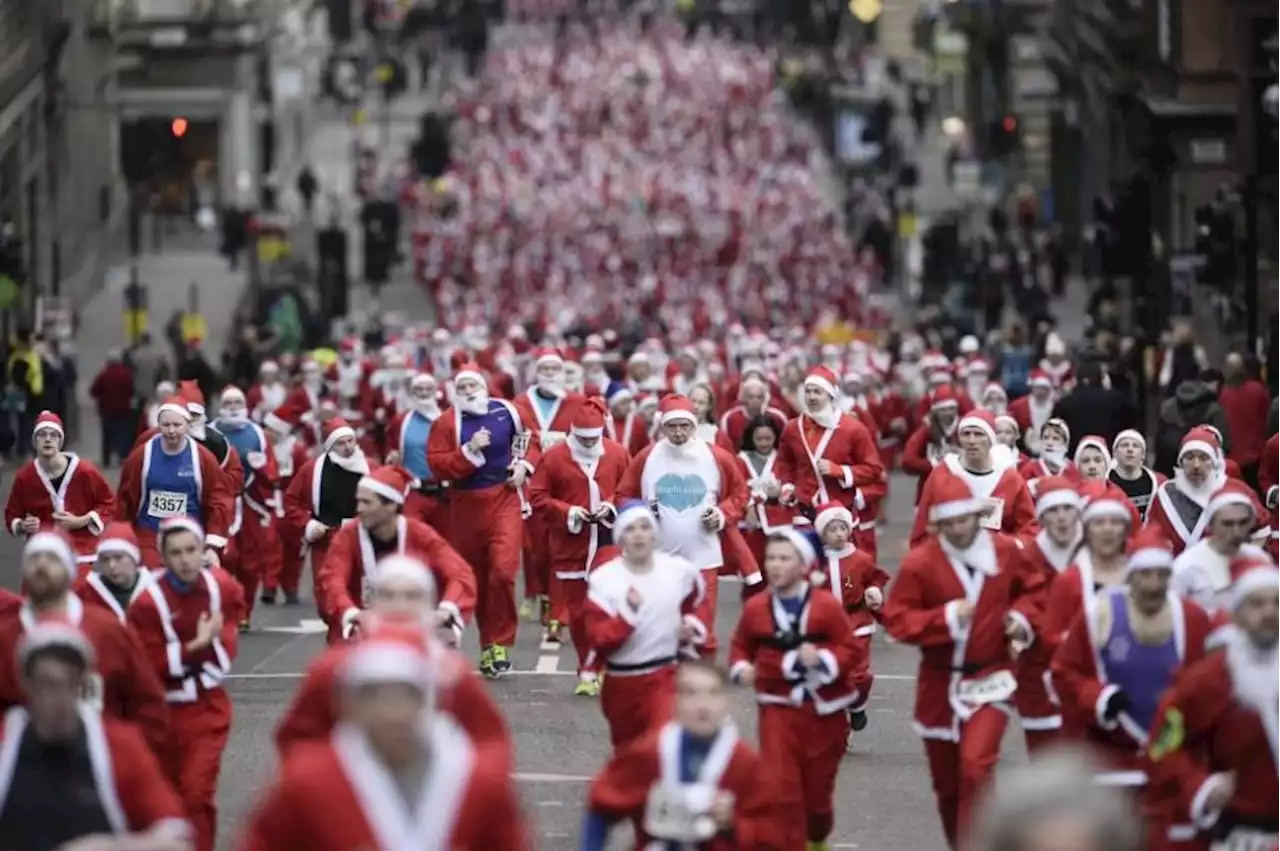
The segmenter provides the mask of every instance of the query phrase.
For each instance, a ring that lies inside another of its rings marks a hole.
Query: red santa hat
[[[617,386],[608,393],[607,404],[611,408],[625,401],[633,400],[636,396],[631,389],[625,385],[619,383]]]
[[[58,530],[41,530],[28,539],[23,550],[24,571],[27,558],[35,554],[44,554],[54,556],[65,569],[68,576],[75,576],[77,559],[72,543],[67,535]]]
[[[813,524],[818,534],[822,535],[827,525],[833,522],[843,522],[851,532],[855,529],[853,513],[845,506],[838,503],[828,503],[818,507]]]
[[[956,393],[953,388],[948,385],[944,385],[934,390],[930,405],[930,411],[938,411],[944,409],[958,409],[959,401]]]
[[[1052,508],[1063,506],[1080,507],[1081,501],[1080,497],[1072,483],[1063,476],[1048,476],[1040,479],[1037,484],[1036,512],[1038,518]]]
[[[404,579],[410,581],[434,600],[437,592],[437,588],[434,575],[426,564],[418,558],[403,554],[392,554],[378,561],[371,582],[375,589],[385,582],[396,579]]]
[[[1134,440],[1140,444],[1145,454],[1147,443],[1145,436],[1140,431],[1133,429],[1126,429],[1119,432],[1113,440],[1111,447],[1113,456],[1120,442],[1124,440]]]
[[[409,386],[412,388],[435,388],[437,384],[435,377],[429,372],[422,371],[414,374],[410,380]]]
[[[1227,479],[1224,485],[1213,494],[1205,508],[1208,521],[1211,522],[1215,514],[1224,508],[1231,506],[1243,506],[1249,509],[1251,514],[1256,517],[1256,507],[1253,495],[1246,484],[1234,479]]]
[[[768,540],[784,540],[793,546],[800,558],[803,567],[807,569],[812,567],[818,560],[818,549],[809,535],[793,526],[781,526],[771,530]]]
[[[452,380],[455,387],[461,382],[467,380],[472,380],[478,383],[483,387],[487,387],[487,381],[480,367],[475,362],[464,362],[456,367],[454,373]]]
[[[182,396],[174,395],[167,398],[157,409],[157,416],[166,412],[177,414],[185,420],[191,420],[191,414],[188,408],[186,400]]]
[[[990,375],[990,365],[986,360],[980,357],[976,357],[969,361],[967,364],[970,375],[976,372],[986,375]]]
[[[358,487],[369,491],[382,498],[402,506],[405,502],[407,493],[412,486],[414,479],[413,475],[406,470],[400,467],[388,465],[379,468],[362,477],[358,483]]]
[[[1082,438],[1076,448],[1073,459],[1075,464],[1079,466],[1084,449],[1091,447],[1098,450],[1103,457],[1105,463],[1110,467],[1112,460],[1112,456],[1110,450],[1104,437],[1096,435],[1090,435]]]
[[[973,429],[981,431],[987,436],[993,447],[997,444],[995,417],[988,411],[975,409],[964,415],[958,424],[957,433],[962,432],[966,429]]]
[[[1198,426],[1189,430],[1181,440],[1176,462],[1180,463],[1186,455],[1192,452],[1201,452],[1208,456],[1212,465],[1219,466],[1219,461],[1221,457],[1221,442],[1212,430],[1204,426]]]
[[[946,476],[940,480],[934,504],[930,508],[929,519],[933,522],[958,518],[966,515],[981,513],[985,508],[984,502],[975,498],[968,484],[962,479],[956,476]]]
[[[1053,428],[1061,432],[1066,442],[1069,443],[1071,438],[1070,428],[1062,418],[1055,417],[1051,417],[1043,423],[1040,429],[1040,436],[1042,440],[1046,429]]]
[[[65,438],[65,431],[62,419],[57,414],[47,410],[43,410],[37,416],[33,426],[32,435],[33,439],[42,429],[54,431],[57,435],[60,442]]]
[[[1129,524],[1131,530],[1141,524],[1135,509],[1123,491],[1106,479],[1086,482],[1077,489],[1084,503],[1081,519],[1085,524],[1097,519],[1109,517],[1122,520]]]
[[[55,649],[71,651],[79,658],[86,669],[93,666],[95,657],[92,643],[80,629],[63,620],[53,619],[39,622],[25,631],[18,645],[17,660],[20,669],[24,670],[33,656],[45,650]]]
[[[346,438],[353,438],[357,436],[355,431],[345,419],[339,416],[335,416],[324,423],[322,429],[323,447],[325,452],[331,451],[338,442]]]
[[[238,386],[232,385],[228,385],[220,391],[219,398],[220,407],[225,405],[231,400],[236,399],[243,403],[246,398],[244,392]]]
[[[301,424],[302,417],[304,412],[299,406],[286,402],[273,411],[267,413],[263,419],[263,425],[274,433],[283,437],[288,435]]]
[[[1047,373],[1039,369],[1033,369],[1029,375],[1029,387],[1033,389],[1038,388],[1049,389],[1053,389],[1054,385]]]
[[[821,390],[833,399],[839,397],[838,381],[835,373],[829,368],[821,365],[812,369],[803,382],[806,387],[812,386]]]
[[[400,684],[418,687],[427,692],[432,673],[432,667],[428,651],[428,638],[421,629],[405,624],[382,624],[364,639],[353,644],[339,671],[339,681],[345,688],[354,689],[375,685]]]
[[[679,394],[669,394],[662,399],[659,405],[660,424],[664,425],[675,422],[684,421],[696,425],[697,420],[692,403],[687,397]]]
[[[141,556],[137,537],[133,529],[129,524],[122,522],[112,522],[106,526],[98,540],[96,551],[97,558],[110,554],[117,554],[129,556],[136,563],[141,563]]]
[[[1016,434],[1020,432],[1020,427],[1016,418],[1007,412],[1006,413],[996,414],[992,418],[997,427],[1002,424],[1010,426]]]
[[[1252,561],[1238,565],[1236,563],[1241,557],[1232,560],[1231,567],[1239,570],[1231,570],[1235,578],[1231,586],[1229,600],[1229,607],[1233,613],[1240,608],[1249,597],[1256,592],[1269,590],[1274,591],[1280,588],[1280,573],[1264,553],[1262,559],[1252,555]]]
[[[651,361],[649,354],[642,350],[637,350],[628,358],[627,365],[636,364],[649,364]]]
[[[630,527],[641,522],[655,523],[654,514],[648,503],[640,500],[634,500],[620,506],[613,525],[613,537],[615,541],[619,541]]]
[[[1145,526],[1133,536],[1126,568],[1126,573],[1142,570],[1172,570],[1174,558],[1172,545],[1157,526]]]
[[[277,362],[271,359],[267,359],[260,364],[259,371],[260,374],[270,373],[279,371],[279,366]]]
[[[193,534],[203,543],[205,539],[205,531],[202,525],[192,517],[186,516],[167,518],[161,521],[159,528],[159,544],[162,549],[165,537],[171,534],[182,532],[188,532]]]
[[[582,438],[597,438],[603,436],[607,414],[604,403],[598,397],[593,397],[584,401],[579,407],[575,414],[571,424],[571,433],[575,436]]]
[[[353,336],[349,336],[342,339],[339,343],[339,353],[349,354],[357,352],[359,348],[359,341]]]
[[[188,412],[194,416],[203,416],[206,412],[204,395],[195,381],[180,381],[178,388],[179,395],[185,400]]]
[[[535,368],[546,365],[563,367],[565,362],[563,354],[557,349],[550,347],[542,347],[535,350],[533,354],[533,361]]]

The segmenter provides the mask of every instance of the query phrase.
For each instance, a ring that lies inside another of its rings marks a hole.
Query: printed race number
[[[147,514],[152,517],[163,519],[187,516],[187,494],[165,491],[150,491]]]
[[[715,820],[708,814],[692,807],[683,787],[673,789],[660,783],[651,788],[645,812],[644,831],[654,838],[671,842],[690,843],[705,841],[716,834]]]
[[[1002,670],[981,679],[962,681],[959,685],[957,694],[960,701],[971,706],[979,706],[1007,701],[1013,696],[1017,686],[1016,678],[1010,671]]]
[[[1004,509],[1004,500],[999,498],[989,498],[983,500],[986,513],[982,515],[981,524],[984,528],[994,531],[998,531],[1002,528],[1002,524]]]

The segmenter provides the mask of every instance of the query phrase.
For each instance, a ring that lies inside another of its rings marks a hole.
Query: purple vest
[[[498,400],[489,400],[489,412],[483,415],[474,415],[459,411],[459,425],[458,432],[460,445],[465,444],[481,427],[489,429],[491,437],[490,445],[482,452],[486,462],[471,475],[460,481],[453,482],[453,487],[469,490],[481,489],[503,484],[507,481],[512,460],[511,445],[517,433],[517,427],[506,404]]]
[[[1112,589],[1110,595],[1113,617],[1112,629],[1106,644],[1099,651],[1099,656],[1107,682],[1119,688],[1129,697],[1131,704],[1128,714],[1145,730],[1149,730],[1161,695],[1168,688],[1181,664],[1176,638],[1172,635],[1163,645],[1142,645],[1134,636],[1130,622],[1125,589]]]

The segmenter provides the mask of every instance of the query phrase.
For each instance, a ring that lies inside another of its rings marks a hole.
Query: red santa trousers
[[[549,594],[550,578],[550,564],[548,540],[549,535],[546,518],[542,513],[535,510],[532,516],[525,521],[522,539],[522,561],[524,581],[524,597],[529,598]]]
[[[698,650],[702,658],[714,661],[716,656],[718,645],[715,632],[715,621],[718,602],[719,568],[702,569],[701,574],[705,586],[707,621],[705,625],[707,632],[707,640]]]
[[[873,525],[865,529],[860,528],[854,532],[852,536],[856,548],[867,554],[873,561],[877,561],[877,530]]]
[[[438,496],[429,496],[415,490],[409,493],[406,499],[404,512],[407,516],[421,520],[431,526],[442,535],[448,527],[449,509],[447,503]]]
[[[942,826],[950,848],[957,849],[962,838],[967,836],[970,818],[999,760],[1001,743],[1009,720],[1009,712],[997,706],[980,707],[966,722],[960,724],[960,742],[935,739],[924,739],[925,749]]]
[[[259,588],[268,577],[280,575],[281,545],[279,537],[275,532],[275,523],[263,527],[258,516],[247,511],[243,525],[228,547],[230,564],[225,566],[240,583],[245,595],[246,620],[252,615]]]
[[[571,640],[577,653],[579,675],[598,672],[599,664],[590,647],[585,624],[585,608],[589,583],[584,579],[561,579],[556,576],[557,572],[569,573],[581,569],[581,565],[575,561],[563,562],[553,562],[551,577],[550,597],[552,602],[551,609],[551,618],[568,625]]]
[[[779,848],[804,848],[807,842],[824,841],[834,828],[834,792],[840,765],[845,753],[848,725],[847,715],[840,711],[820,716],[808,701],[799,707],[761,704],[758,712],[761,764],[767,765],[778,796],[778,811],[786,821],[779,824],[782,841]]]
[[[281,588],[288,594],[297,594],[299,587],[304,563],[301,535],[299,531],[277,518],[271,530],[276,539],[277,557],[268,564],[262,578],[265,588],[271,592]]]
[[[182,800],[187,816],[195,831],[195,851],[214,851],[217,819],[216,796],[221,761],[228,739],[232,721],[231,700],[224,690],[219,689],[204,693],[196,703],[170,703],[170,745],[166,750],[164,762],[165,773]]]
[[[509,647],[515,645],[517,625],[515,590],[517,574],[520,568],[523,520],[519,495],[510,486],[503,485],[473,490],[455,490],[450,493],[448,537],[454,548],[473,568],[477,586],[476,620],[481,646],[496,644]]]
[[[134,530],[137,537],[142,565],[148,568],[157,569],[164,567],[164,563],[157,546],[157,532],[139,524],[134,526]]]
[[[650,673],[634,675],[608,673],[603,680],[600,697],[602,711],[610,728],[610,738],[615,750],[666,724],[674,714],[676,665],[668,665]]]
[[[852,683],[858,694],[857,700],[849,707],[850,711],[857,711],[865,708],[868,703],[874,681],[874,675],[870,667],[872,640],[872,635],[854,636],[853,641],[855,652],[852,668]]]

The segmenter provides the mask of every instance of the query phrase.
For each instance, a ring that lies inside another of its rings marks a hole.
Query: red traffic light
[[[185,118],[175,118],[171,123],[171,132],[175,137],[180,138],[187,132],[189,124]]]
[[[1002,129],[1007,133],[1012,133],[1016,131],[1017,127],[1017,120],[1015,116],[1007,115],[1002,120]]]

